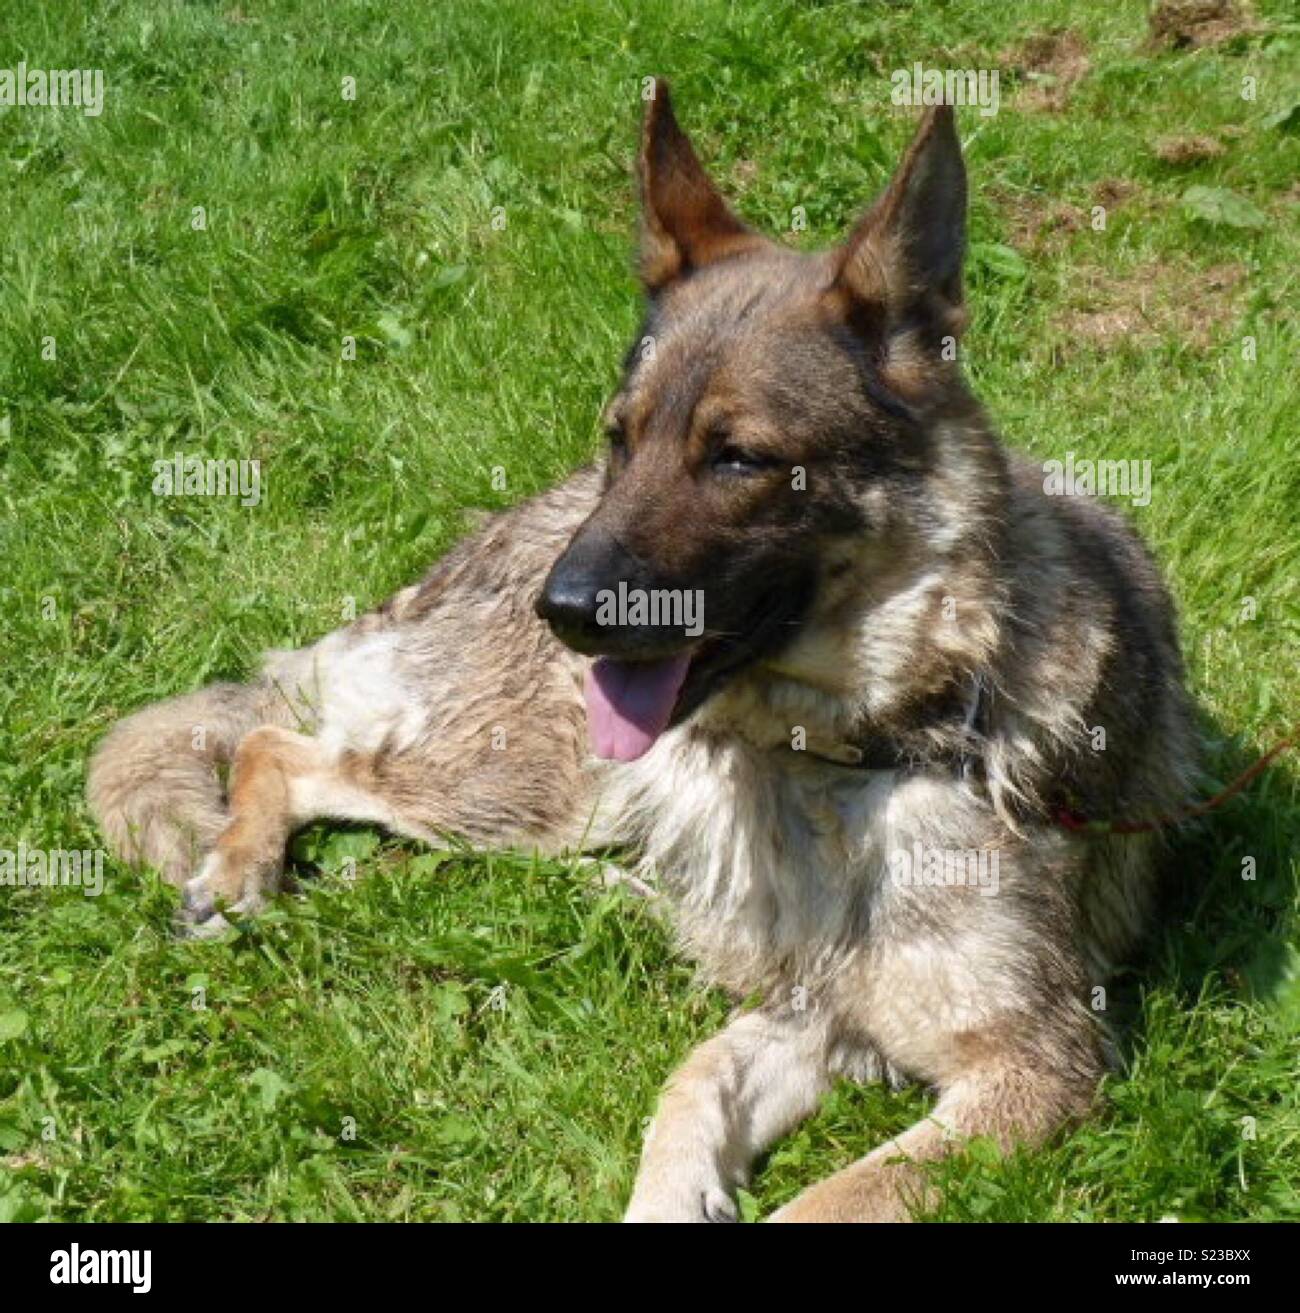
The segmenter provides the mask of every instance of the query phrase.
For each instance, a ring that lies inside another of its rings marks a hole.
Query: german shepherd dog
[[[951,108],[929,110],[889,186],[837,248],[801,254],[754,233],[723,202],[656,83],[648,100],[639,159],[646,320],[606,414],[608,452],[558,487],[497,516],[379,609],[301,651],[271,654],[255,683],[217,685],[140,711],[115,727],[90,765],[89,800],[117,852],[180,884],[191,932],[212,933],[256,910],[277,886],[290,833],[317,817],[375,823],[401,835],[557,852],[622,845],[663,890],[681,943],[708,981],[742,999],[762,998],[691,1055],[668,1084],[648,1133],[628,1220],[731,1221],[735,1191],[764,1149],[814,1111],[833,1077],[924,1082],[938,1091],[931,1115],[796,1198],[773,1221],[903,1220],[937,1199],[931,1164],[970,1136],[1033,1145],[1089,1111],[1109,1052],[1093,993],[1134,944],[1152,908],[1154,838],[1083,833],[1058,823],[1059,807],[1098,818],[1166,812],[1194,783],[1196,741],[1170,601],[1152,560],[1122,518],[1092,500],[1046,495],[1042,470],[1005,451],[964,383],[954,348],[963,328],[966,174]]]

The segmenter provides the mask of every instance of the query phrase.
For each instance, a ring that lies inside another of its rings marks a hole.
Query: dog
[[[1169,596],[1149,555],[1120,515],[1089,498],[1048,496],[1040,467],[1006,451],[963,381],[960,362],[967,179],[952,109],[929,109],[887,188],[836,248],[808,255],[761,237],[729,209],[676,120],[665,83],[650,85],[639,156],[645,320],[605,415],[608,450],[561,485],[495,517],[382,607],[302,651],[272,653],[254,683],[216,685],[140,711],[114,727],[89,767],[88,798],[115,851],[180,885],[190,931],[208,935],[257,910],[277,886],[290,833],[317,817],[372,823],[421,841],[520,846],[549,853],[622,845],[671,904],[678,941],[708,982],[750,1002],[669,1081],[648,1131],[628,1221],[734,1221],[735,1193],[764,1149],[813,1112],[833,1079],[920,1081],[938,1092],[931,1116],[799,1195],[773,1221],[905,1220],[938,1201],[931,1165],[972,1137],[1036,1145],[1091,1112],[1109,1050],[1096,990],[1134,947],[1152,912],[1159,838],[1065,827],[1060,809],[1097,818],[1160,813],[1177,804],[1195,780],[1197,744]]]

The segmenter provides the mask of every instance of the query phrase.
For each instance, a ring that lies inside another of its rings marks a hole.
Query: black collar
[[[983,768],[983,747],[988,735],[991,707],[991,696],[986,678],[980,673],[972,677],[968,694],[956,714],[941,718],[943,726],[951,730],[949,746],[937,749],[925,747],[919,733],[908,738],[875,732],[868,729],[839,743],[808,745],[801,750],[818,761],[843,768],[867,771],[899,770],[912,771],[951,769],[964,780]]]

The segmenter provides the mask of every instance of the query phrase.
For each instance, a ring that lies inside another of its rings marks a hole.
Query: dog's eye
[[[778,462],[769,456],[746,450],[730,442],[726,442],[717,448],[712,460],[712,469],[717,473],[724,475],[746,475],[774,468]]]

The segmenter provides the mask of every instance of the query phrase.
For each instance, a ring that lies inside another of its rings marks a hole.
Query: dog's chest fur
[[[841,954],[860,943],[879,893],[887,842],[886,812],[898,785],[892,772],[851,772],[752,746],[736,738],[720,739],[689,732],[668,734],[642,762],[607,772],[600,794],[601,810],[613,833],[632,840],[674,903],[680,934],[707,976],[738,994],[806,983],[832,969]]]
[[[958,779],[941,774],[911,775],[901,771],[852,769],[778,744],[760,746],[745,738],[690,726],[667,734],[640,762],[597,769],[597,826],[602,836],[633,843],[674,903],[679,934],[707,977],[739,995],[817,986],[869,946],[873,925],[902,910],[886,872],[890,852],[932,829],[931,819],[940,807],[947,827],[977,806]]]
[[[990,997],[1016,948],[1016,928],[1002,923],[1004,908],[976,888],[935,889],[899,883],[891,872],[891,853],[927,846],[997,843],[992,818],[972,787],[953,775],[837,767],[789,750],[769,749],[688,729],[669,733],[639,763],[600,771],[598,813],[602,834],[636,844],[646,868],[672,903],[675,931],[704,978],[738,997],[762,997],[771,1003],[828,1012],[849,1064],[865,1062],[880,1070],[933,1076],[943,1058],[922,1042],[925,1034],[963,1029]],[[946,944],[942,956],[928,950],[936,935]]]

